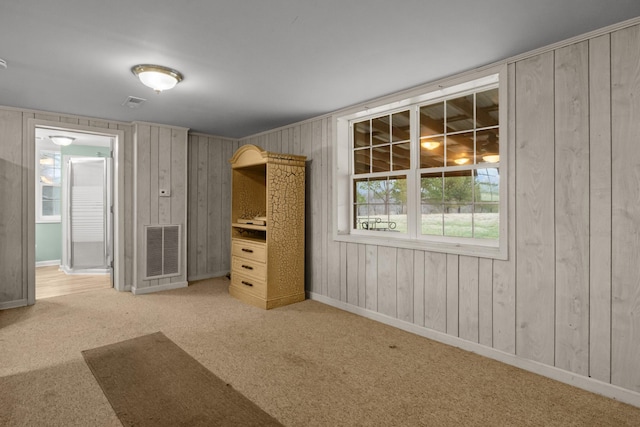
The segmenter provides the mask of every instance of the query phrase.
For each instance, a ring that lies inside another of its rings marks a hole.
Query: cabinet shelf
[[[267,226],[265,225],[258,225],[239,223],[232,223],[232,226],[237,228],[262,231],[267,231]]]

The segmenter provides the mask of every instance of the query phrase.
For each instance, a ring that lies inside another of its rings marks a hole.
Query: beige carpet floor
[[[0,425],[21,426],[118,426],[119,421],[83,359],[80,351],[160,331],[206,367],[283,424],[289,426],[460,426],[640,426],[640,409],[578,389],[309,300],[267,312],[235,301],[227,293],[228,281],[224,278],[198,282],[186,288],[161,293],[138,296],[109,289],[45,299],[30,307],[0,312]]]

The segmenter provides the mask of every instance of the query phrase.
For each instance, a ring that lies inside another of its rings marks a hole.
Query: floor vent
[[[146,278],[148,279],[175,276],[180,274],[180,239],[181,229],[180,225],[164,225],[160,226],[145,226],[146,260]]]

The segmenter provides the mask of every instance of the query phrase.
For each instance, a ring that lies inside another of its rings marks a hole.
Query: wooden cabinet
[[[247,303],[266,309],[277,307],[305,300],[304,278],[305,258],[304,238],[305,230],[305,156],[300,156],[268,152],[253,145],[245,145],[238,149],[230,161],[232,168],[232,208],[231,217],[232,259],[231,282],[229,289],[231,295]]]

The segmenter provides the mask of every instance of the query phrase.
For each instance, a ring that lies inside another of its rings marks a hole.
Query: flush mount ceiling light
[[[71,144],[75,139],[75,138],[67,136],[61,136],[55,135],[53,136],[49,136],[49,139],[55,144],[61,146],[67,146]]]
[[[486,162],[491,163],[495,163],[499,162],[500,155],[486,155],[481,158]]]
[[[165,90],[171,89],[179,82],[183,80],[183,76],[180,72],[173,69],[158,65],[144,64],[134,66],[131,70],[138,77],[143,84],[151,88],[158,94]]]
[[[471,160],[468,158],[457,158],[459,159],[455,159],[454,162],[455,163],[459,165],[462,165],[467,163]]]

